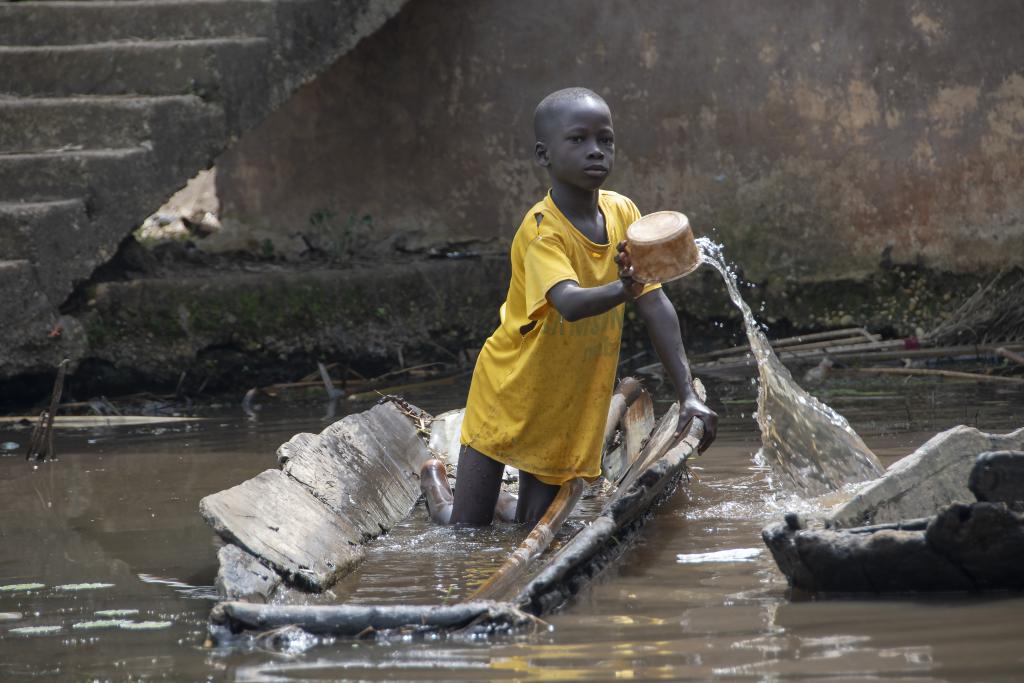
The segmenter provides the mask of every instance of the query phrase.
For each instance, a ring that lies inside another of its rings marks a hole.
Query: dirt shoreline
[[[208,255],[179,246],[172,255],[125,248],[109,268],[81,287],[63,308],[60,323],[46,341],[53,347],[27,349],[39,359],[28,372],[0,373],[0,408],[28,407],[46,398],[52,384],[54,365],[47,361],[60,355],[72,359],[68,382],[77,396],[175,390],[186,376],[184,389],[223,392],[291,380],[314,371],[317,362],[338,362],[370,375],[423,362],[465,363],[498,324],[498,310],[506,292],[510,275],[507,257],[494,255],[453,259],[401,253],[387,263],[333,264],[325,260],[283,261]],[[904,267],[872,280],[747,285],[744,294],[773,337],[858,324],[889,336],[913,336],[945,319],[987,276],[955,276]],[[705,269],[667,287],[680,315],[684,338],[691,353],[732,344],[740,335],[739,323],[715,272]],[[646,333],[632,310],[627,310],[622,357],[627,358],[647,348]]]

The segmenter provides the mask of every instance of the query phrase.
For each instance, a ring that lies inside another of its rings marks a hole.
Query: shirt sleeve
[[[532,320],[537,320],[545,315],[548,304],[546,297],[547,291],[557,283],[568,280],[578,282],[579,278],[572,266],[562,244],[554,237],[541,234],[534,238],[527,247],[524,261],[525,271],[525,300],[527,317]]]

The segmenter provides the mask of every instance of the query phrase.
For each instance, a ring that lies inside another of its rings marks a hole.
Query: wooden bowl
[[[663,283],[683,277],[697,268],[701,262],[701,255],[696,243],[687,217],[682,213],[671,211],[660,211],[643,216],[628,227],[626,251],[630,255],[633,268],[633,279],[642,283]]]

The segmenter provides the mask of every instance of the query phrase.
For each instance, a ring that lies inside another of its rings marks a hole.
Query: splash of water
[[[759,373],[757,420],[761,434],[762,446],[758,457],[770,467],[776,478],[805,496],[816,496],[839,490],[849,484],[876,478],[883,473],[883,466],[843,416],[799,387],[774,352],[739,291],[735,275],[724,259],[722,246],[706,238],[699,238],[697,242],[705,262],[721,274],[733,302],[742,314],[746,333]]]

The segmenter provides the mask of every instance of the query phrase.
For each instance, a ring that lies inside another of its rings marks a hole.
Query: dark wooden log
[[[600,514],[547,561],[544,567],[516,596],[514,603],[523,610],[539,616],[556,609],[581,590],[594,577],[623,553],[658,503],[672,495],[684,473],[686,461],[693,455],[703,433],[700,421],[695,421],[687,436],[651,465],[637,474],[630,486],[622,486],[604,506]],[[678,413],[678,404],[674,404],[658,423],[655,431],[666,429],[666,423],[674,429]]]
[[[1012,509],[1024,512],[1024,451],[995,451],[979,454],[969,476],[968,487],[978,500],[984,502],[1004,502]]]
[[[940,512],[929,525],[925,535],[929,545],[968,575],[979,590],[1024,590],[1024,572],[1021,565],[1024,554],[1024,515],[1012,511],[1003,503],[979,502],[971,505],[953,505]]]
[[[489,601],[466,602],[450,605],[410,605],[388,606],[354,605],[259,605],[246,602],[231,601],[217,604],[211,612],[210,620],[216,641],[247,630],[263,631],[294,624],[311,633],[356,636],[369,631],[385,631],[406,627],[426,630],[466,628],[477,622],[487,622],[489,628],[497,628],[499,624],[510,629],[534,622],[531,617],[508,604]]]
[[[855,593],[902,593],[1024,589],[1024,573],[1019,570],[1024,553],[1024,515],[1009,510],[1004,503],[954,504],[946,507],[924,525],[917,519],[902,523],[850,529],[808,529],[790,522],[771,524],[762,531],[762,536],[777,564],[792,586],[814,593],[838,594]]]

